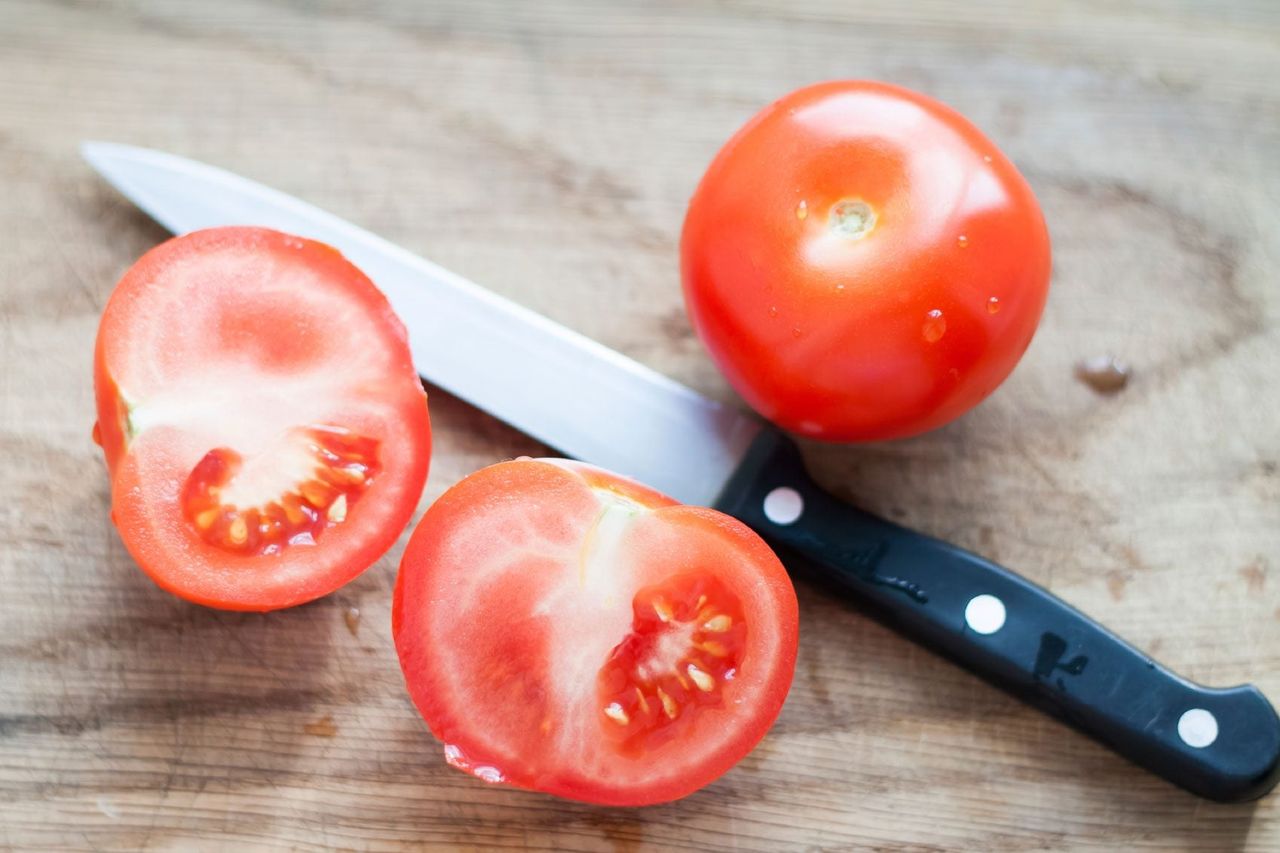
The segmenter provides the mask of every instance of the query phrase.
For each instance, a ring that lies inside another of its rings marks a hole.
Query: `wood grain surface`
[[[797,85],[832,77],[875,77],[922,89],[967,113],[1020,165],[1043,202],[1055,242],[1054,286],[1039,336],[1009,383],[962,421],[918,440],[871,446],[806,448],[815,475],[845,498],[998,559],[1078,605],[1189,678],[1219,686],[1251,681],[1280,701],[1280,4],[1258,2],[838,0],[819,2],[361,2],[0,0],[0,729],[0,846],[24,849],[383,849],[445,847],[580,850],[1280,849],[1280,795],[1233,807],[1198,801],[898,636],[853,605],[801,584],[802,640],[795,686],[774,731],[736,770],[683,802],[641,810],[600,809],[484,785],[449,768],[406,697],[389,636],[390,591],[402,543],[352,585],[312,605],[263,616],[213,612],[164,595],[135,568],[107,518],[108,485],[91,430],[91,350],[99,313],[119,273],[165,235],[94,175],[76,153],[86,137],[149,145],[218,164],[316,202],[715,397],[731,396],[685,322],[675,259],[683,205],[717,146],[756,109]],[[478,466],[546,449],[443,392],[431,392],[437,447],[424,505]],[[1132,363],[1135,377],[1121,393],[1103,397],[1072,376],[1076,361],[1110,352]]]

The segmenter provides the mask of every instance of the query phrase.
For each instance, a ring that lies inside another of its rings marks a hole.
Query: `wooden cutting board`
[[[91,351],[98,316],[118,274],[164,235],[89,171],[75,149],[85,137],[146,144],[221,165],[316,202],[711,395],[731,398],[685,321],[674,258],[684,202],[717,146],[758,107],[793,87],[828,77],[882,77],[934,94],[972,117],[1021,165],[1043,202],[1055,241],[1054,287],[1040,333],[1012,380],[963,421],[920,439],[876,446],[807,448],[817,478],[865,507],[999,559],[1078,605],[1187,677],[1217,686],[1251,681],[1280,701],[1280,89],[1280,7],[1273,2],[946,3],[941,0],[789,2],[308,3],[0,0],[0,822],[0,847],[115,849],[513,847],[566,850],[711,849],[1280,849],[1280,794],[1250,805],[1212,805],[1177,790],[886,629],[852,603],[801,585],[802,641],[794,689],[775,729],[749,758],[713,786],[677,804],[635,811],[595,808],[483,785],[449,768],[407,700],[389,637],[389,598],[400,546],[349,587],[312,605],[266,615],[223,614],[164,595],[134,567],[107,518],[108,482],[90,435]],[[546,449],[444,392],[431,392],[437,451],[423,507],[464,474],[496,460]],[[1130,386],[1104,397],[1072,378],[1075,361],[1110,352],[1133,364]]]

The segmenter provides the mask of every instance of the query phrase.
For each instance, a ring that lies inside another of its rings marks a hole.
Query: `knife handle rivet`
[[[998,631],[1005,624],[1007,613],[1006,608],[1002,600],[991,594],[982,594],[972,598],[967,604],[964,614],[965,622],[970,629],[978,634],[989,635]]]
[[[788,525],[793,523],[801,517],[804,507],[804,501],[799,492],[792,488],[783,486],[775,488],[766,495],[763,502],[763,511],[767,519],[771,522],[778,525]]]
[[[1192,708],[1183,713],[1177,724],[1178,735],[1187,745],[1196,748],[1204,748],[1216,741],[1219,731],[1218,723],[1215,716],[1208,710],[1200,708]]]

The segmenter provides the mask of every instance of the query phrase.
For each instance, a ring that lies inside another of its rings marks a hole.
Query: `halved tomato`
[[[488,782],[501,782],[579,800],[614,805],[642,805],[680,798],[716,779],[749,752],[773,724],[791,684],[796,657],[797,603],[788,575],[769,547],[743,524],[714,510],[681,505],[637,483],[585,465],[561,460],[520,460],[487,467],[452,487],[424,514],[404,554],[394,596],[392,630],[411,696],[434,734],[444,742],[447,762]]]
[[[260,228],[229,227],[205,230],[170,240],[147,253],[124,275],[108,302],[99,327],[95,356],[95,384],[98,414],[95,436],[103,447],[112,481],[112,515],[128,550],[158,585],[196,603],[235,610],[268,610],[299,604],[329,593],[358,575],[390,547],[411,517],[425,483],[430,451],[430,428],[425,393],[412,365],[404,328],[372,282],[330,246]]]

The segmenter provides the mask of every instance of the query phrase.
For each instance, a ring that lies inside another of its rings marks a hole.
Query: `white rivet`
[[[998,597],[988,594],[984,594],[973,597],[968,603],[965,609],[965,620],[969,628],[977,633],[987,635],[995,633],[1003,626],[1006,620],[1006,609],[1004,604]]]
[[[799,519],[803,512],[803,498],[796,490],[789,487],[779,487],[772,490],[765,498],[763,502],[763,511],[768,520],[779,525],[788,525]]]
[[[1200,708],[1192,708],[1183,713],[1178,722],[1177,729],[1180,738],[1188,745],[1194,748],[1203,748],[1208,746],[1216,740],[1219,730],[1217,720],[1210,711]]]

